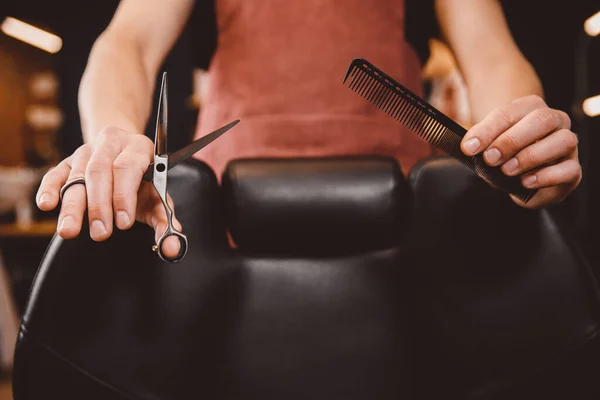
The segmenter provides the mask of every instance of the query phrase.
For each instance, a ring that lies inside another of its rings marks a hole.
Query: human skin
[[[79,104],[85,144],[47,173],[42,181],[37,196],[38,208],[49,211],[58,206],[60,188],[71,178],[85,176],[87,185],[74,185],[66,192],[61,204],[58,226],[58,234],[67,240],[80,234],[84,215],[87,208],[92,240],[103,241],[110,237],[115,222],[118,229],[129,229],[136,219],[153,227],[158,238],[165,228],[167,222],[164,209],[151,184],[141,182],[143,174],[153,159],[153,143],[141,133],[149,116],[155,79],[159,68],[190,16],[194,0],[123,0],[108,27],[94,43],[80,87]],[[544,102],[542,88],[535,71],[519,50],[510,34],[500,5],[497,0],[436,0],[436,12],[444,38],[454,53],[460,70],[467,86],[474,124],[461,143],[464,154],[473,155],[483,152],[485,161],[490,165],[501,165],[506,175],[523,174],[522,183],[527,187],[541,190],[526,204],[511,196],[522,207],[539,208],[560,202],[576,188],[582,179],[577,150],[577,137],[570,129],[570,121],[566,113],[549,108]],[[163,252],[169,258],[179,253],[179,241],[170,237],[163,243]],[[175,219],[174,224],[181,229],[181,224]]]

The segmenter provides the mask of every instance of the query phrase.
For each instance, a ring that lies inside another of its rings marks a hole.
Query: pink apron
[[[216,0],[217,25],[219,31],[217,48],[209,69],[209,87],[201,110],[196,138],[238,118],[242,120],[234,129],[198,153],[196,157],[208,163],[219,177],[229,160],[237,158],[324,156],[377,154],[396,157],[406,174],[419,158],[432,154],[430,146],[341,83],[351,59],[359,57],[366,58],[415,92],[421,93],[421,75],[418,56],[405,40],[403,0]]]

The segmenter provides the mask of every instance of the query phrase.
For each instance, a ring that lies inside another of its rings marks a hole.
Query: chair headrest
[[[231,236],[239,249],[245,252],[273,255],[296,256],[334,256],[388,248],[398,244],[408,210],[409,193],[407,184],[395,159],[380,157],[339,157],[335,158],[273,159],[248,159],[232,161],[227,168],[222,179]]]

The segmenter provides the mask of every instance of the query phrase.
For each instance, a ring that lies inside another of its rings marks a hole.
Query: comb
[[[489,181],[497,187],[513,195],[525,203],[533,197],[537,191],[523,187],[519,176],[510,177],[504,174],[499,167],[488,166],[483,159],[482,153],[472,156],[465,155],[460,148],[460,143],[467,130],[379,69],[369,62],[363,59],[354,59],[350,65],[343,82],[348,82],[349,88],[371,102],[380,109],[437,148],[443,151]]]

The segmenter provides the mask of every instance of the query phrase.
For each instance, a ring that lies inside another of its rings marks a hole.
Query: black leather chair
[[[600,372],[595,339],[599,326],[597,287],[575,245],[547,211],[528,211],[519,208],[460,165],[446,158],[432,159],[416,167],[407,183],[394,160],[379,157],[290,160],[240,160],[230,164],[220,188],[210,168],[197,161],[174,169],[170,176],[170,191],[191,246],[187,257],[181,264],[164,264],[150,251],[154,234],[144,225],[119,233],[105,243],[95,243],[85,235],[73,241],[53,240],[41,264],[23,319],[17,348],[13,383],[15,400],[56,399],[164,400],[195,399],[497,399],[546,398],[593,399],[600,391],[594,374]],[[237,246],[229,246],[228,230]]]

